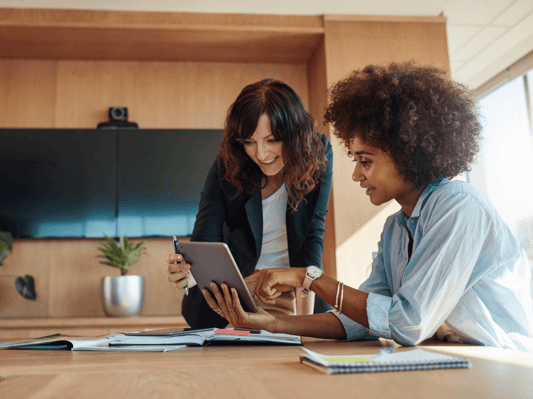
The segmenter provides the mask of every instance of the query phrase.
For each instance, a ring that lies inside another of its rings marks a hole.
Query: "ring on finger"
[[[213,309],[219,316],[223,316],[223,311],[219,308],[217,309]]]
[[[234,310],[235,309],[229,308],[228,311],[229,309],[229,313],[231,317],[235,316],[236,314]]]

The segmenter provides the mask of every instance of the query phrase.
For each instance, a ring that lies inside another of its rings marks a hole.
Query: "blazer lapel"
[[[262,243],[263,227],[262,202],[261,201],[261,191],[258,191],[246,202],[245,207],[248,219],[254,238],[256,246],[256,254],[258,258],[259,256]]]

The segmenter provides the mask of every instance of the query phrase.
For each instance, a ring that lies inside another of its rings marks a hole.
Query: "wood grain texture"
[[[108,60],[178,61],[289,63],[305,63],[313,52],[323,34],[322,16],[284,16],[221,14],[151,13],[87,11],[71,10],[31,10],[0,9],[0,41],[3,45],[0,49],[0,58],[22,58],[84,60],[91,59]]]
[[[0,104],[0,127],[50,128],[55,126],[56,86],[56,61],[13,60],[0,58]]]
[[[50,248],[45,241],[37,241],[31,242],[29,246],[27,241],[25,239],[21,245],[15,242],[12,251],[4,261],[0,269],[0,317],[48,317],[50,308],[50,273],[52,260]],[[30,275],[34,277],[37,299],[34,301],[26,299],[19,295],[15,287],[15,277],[24,275]]]
[[[127,26],[133,28],[141,28],[145,26],[178,26],[182,25],[191,26],[225,26],[231,28],[237,26],[248,26],[256,28],[263,27],[273,27],[309,29],[323,27],[323,16],[286,15],[213,13],[204,13],[154,12],[140,12],[92,10],[76,10],[13,8],[0,8],[0,25],[54,26],[63,25],[88,26]]]
[[[388,16],[384,15],[351,15],[329,14],[324,15],[324,21],[333,21],[356,22],[385,22],[408,23],[434,23],[441,24],[446,23],[447,19],[442,13],[438,16],[396,16],[392,15]]]
[[[427,340],[419,347],[428,350],[438,350],[447,353],[447,347],[456,354],[470,358],[473,368],[463,369],[357,374],[328,376],[300,363],[299,358],[303,353],[301,347],[267,346],[211,346],[200,348],[190,348],[164,353],[103,353],[56,351],[0,350],[0,374],[8,376],[0,384],[0,396],[5,397],[17,397],[18,389],[22,389],[23,397],[42,398],[145,398],[149,397],[168,398],[186,398],[217,397],[224,398],[247,397],[263,398],[328,397],[334,392],[337,396],[350,397],[357,391],[357,395],[366,398],[449,398],[470,399],[474,397],[530,397],[531,361],[524,367],[512,363],[517,356],[513,351],[499,361],[489,361],[469,352],[471,346],[436,343]],[[306,339],[305,347],[317,352],[332,355],[376,354],[380,348],[391,347],[397,352],[412,350],[384,340],[373,342],[347,342]],[[480,348],[485,354],[501,352],[495,348]],[[23,378],[29,383],[17,388]]]
[[[306,103],[308,99],[306,65],[217,63],[197,63],[189,62],[177,63],[155,62],[69,61],[59,61],[58,65],[56,121],[55,128],[95,128],[97,124],[108,120],[107,113],[109,106],[128,106],[129,120],[138,123],[140,128],[170,128],[219,129],[223,128],[227,110],[244,86],[267,77],[274,77],[284,80],[296,90]]]
[[[328,103],[327,92],[328,89],[327,82],[325,46],[323,41],[316,50],[309,62],[308,67],[309,97],[310,110],[317,121],[318,127],[323,134],[327,135],[330,140],[337,140],[330,133],[329,126],[324,126],[324,113]],[[323,241],[324,245],[324,249],[322,257],[323,267],[326,274],[334,278],[337,278],[336,253],[335,225],[333,199],[334,194],[332,189],[328,206],[328,214],[325,220],[325,231]]]
[[[420,64],[428,64],[449,70],[446,32],[445,23],[381,22],[363,22],[327,21],[325,25],[326,29],[326,51],[328,82],[330,85],[346,76],[355,69],[362,68],[369,64],[383,64],[395,61],[406,61],[413,60]]]

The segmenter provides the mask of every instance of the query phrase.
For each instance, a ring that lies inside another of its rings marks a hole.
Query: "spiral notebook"
[[[327,374],[360,373],[421,370],[463,368],[470,368],[471,364],[468,359],[455,357],[447,355],[434,353],[419,349],[384,355],[368,355],[334,356],[322,355],[304,348],[303,349],[308,353],[300,358],[301,363],[305,364]]]

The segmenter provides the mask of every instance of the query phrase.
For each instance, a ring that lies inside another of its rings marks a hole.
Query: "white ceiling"
[[[453,78],[466,84],[473,90],[533,50],[533,0],[376,0],[372,1],[350,0],[162,0],[93,0],[89,1],[61,0],[0,0],[0,7],[31,8],[82,9],[105,10],[237,13],[288,14],[312,15],[333,14],[435,16],[442,14],[447,17],[448,42],[452,75]]]

